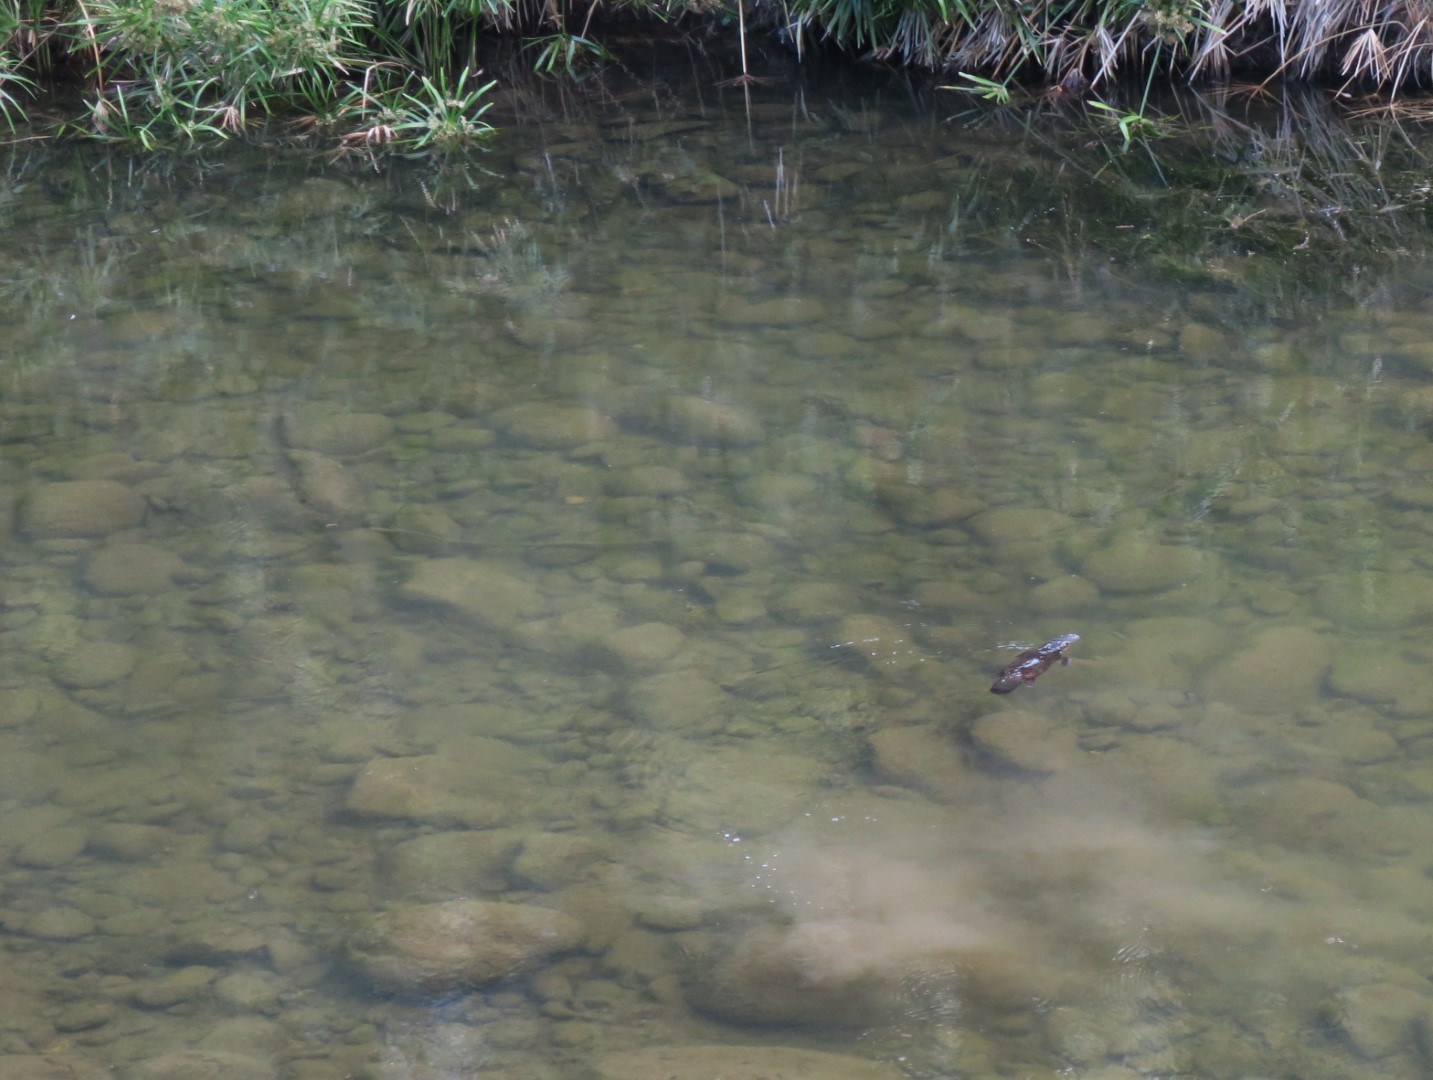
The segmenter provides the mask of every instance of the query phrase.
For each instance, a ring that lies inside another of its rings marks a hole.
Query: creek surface
[[[1316,99],[1256,118],[1204,103],[1199,136],[1132,147],[1061,115],[950,114],[970,103],[779,70],[747,96],[683,56],[680,74],[529,90],[477,166],[335,163],[236,149],[202,161],[126,160],[87,148],[15,151],[4,183],[0,416],[0,1075],[27,1080],[320,1080],[824,1078],[1418,1078],[1433,1069],[1433,880],[1433,317],[1418,207],[1369,195],[1373,134],[1341,128]],[[1002,697],[989,688],[1014,649],[1077,632],[1069,663]]]

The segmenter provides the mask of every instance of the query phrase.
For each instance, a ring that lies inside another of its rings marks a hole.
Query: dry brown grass
[[[1356,87],[1394,92],[1433,84],[1433,0],[1143,0],[1040,0],[1032,5],[996,0],[947,0],[948,21],[940,21],[901,0],[809,0],[794,10],[782,0],[779,21],[812,37],[825,33],[845,47],[863,48],[876,57],[1000,78],[1037,73],[1051,83],[1073,87],[1110,82],[1122,74],[1147,73],[1152,66],[1184,79],[1219,80],[1234,76],[1331,81],[1345,90]]]

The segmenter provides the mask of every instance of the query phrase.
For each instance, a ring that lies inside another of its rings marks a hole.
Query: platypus
[[[1012,663],[1001,671],[991,687],[991,692],[999,694],[1009,693],[1023,684],[1031,684],[1058,660],[1063,665],[1070,663],[1064,651],[1080,639],[1078,634],[1070,633],[1060,636],[1038,647],[1020,652]]]

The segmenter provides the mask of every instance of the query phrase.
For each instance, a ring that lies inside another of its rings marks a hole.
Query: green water
[[[0,648],[0,1076],[49,1080],[768,1077],[1415,1078],[1429,1073],[1433,798],[1430,519],[1433,502],[1433,308],[1407,207],[1345,214],[1299,248],[1310,182],[1240,163],[1202,190],[1159,178],[1209,149],[1195,141],[1122,156],[1059,119],[948,121],[952,106],[817,82],[720,91],[701,79],[571,99],[549,86],[470,171],[230,152],[200,162],[138,161],[45,147],[8,162],[0,342]],[[1011,647],[1078,632],[1071,663],[1002,698],[988,692]],[[1249,212],[1288,222],[1271,233],[1228,220]],[[1176,204],[1216,223],[1194,236]],[[1294,139],[1273,120],[1247,140]]]

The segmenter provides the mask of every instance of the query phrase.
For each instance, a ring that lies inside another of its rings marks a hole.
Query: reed
[[[1288,75],[1301,80],[1331,80],[1346,88],[1357,85],[1393,92],[1433,83],[1433,26],[1423,0],[1396,0],[1379,6],[1362,0],[1032,0],[804,0],[793,18],[787,2],[759,0],[756,7],[768,21],[795,28],[803,37],[829,40],[838,46],[874,57],[1001,81],[1023,76],[1070,88],[1110,82],[1120,74],[1161,71],[1180,79],[1222,79],[1234,72],[1265,79]]]

